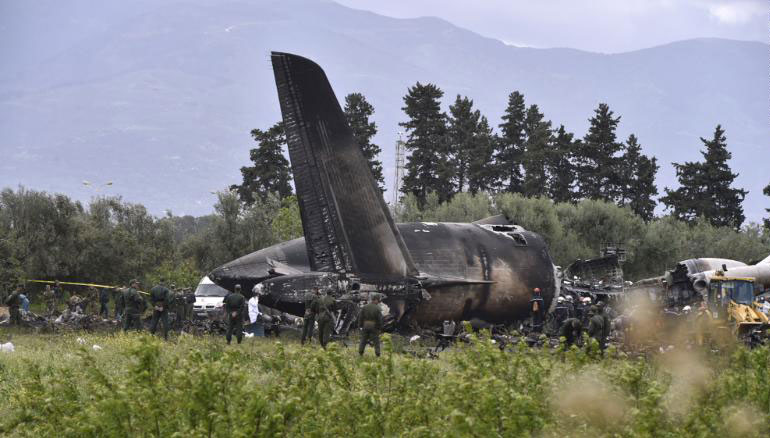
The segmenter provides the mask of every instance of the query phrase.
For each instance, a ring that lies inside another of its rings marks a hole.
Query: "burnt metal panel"
[[[359,145],[355,141],[339,104],[324,72],[317,64],[303,57],[284,53],[272,52],[272,61],[283,119],[285,124],[290,157],[311,270],[325,272],[377,274],[387,277],[415,276],[417,272],[382,197]]]

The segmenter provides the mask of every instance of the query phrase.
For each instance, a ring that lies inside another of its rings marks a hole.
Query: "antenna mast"
[[[398,139],[396,142],[395,172],[394,185],[392,197],[392,204],[395,208],[401,199],[400,191],[404,174],[404,166],[405,144],[401,137],[403,133],[399,130],[398,135]]]

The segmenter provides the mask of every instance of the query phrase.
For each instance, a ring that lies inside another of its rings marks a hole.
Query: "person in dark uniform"
[[[563,323],[570,317],[569,313],[569,309],[565,302],[565,298],[560,295],[557,299],[557,303],[553,310],[555,327],[554,328],[558,333],[561,328]]]
[[[173,297],[170,290],[164,286],[162,281],[150,290],[150,300],[153,307],[152,321],[151,322],[150,331],[153,335],[156,332],[159,319],[162,323],[163,327],[163,335],[164,339],[168,340],[169,321],[168,317],[169,307],[172,303],[174,298]]]
[[[566,305],[568,309],[569,318],[573,318],[577,317],[575,309],[574,297],[571,295],[567,295],[566,298]]]
[[[224,309],[227,315],[228,325],[226,336],[227,344],[230,345],[233,334],[235,334],[238,344],[242,343],[243,335],[243,316],[245,304],[245,298],[241,292],[241,285],[237,284],[235,287],[235,291],[227,295],[224,300]]]
[[[334,320],[332,313],[335,305],[335,301],[333,297],[329,296],[327,292],[323,292],[319,297],[318,295],[311,305],[318,321],[318,336],[321,346],[325,349],[330,337]]]
[[[64,292],[59,281],[57,280],[56,279],[53,289],[55,301],[56,301],[55,306],[58,310],[60,304],[63,300],[64,296]]]
[[[605,301],[600,301],[597,303],[598,313],[602,316],[603,322],[603,337],[605,344],[607,341],[611,333],[611,319],[609,315],[609,310],[606,305]]]
[[[582,336],[582,331],[583,329],[581,321],[577,318],[572,317],[565,320],[562,325],[559,332],[560,336],[565,338],[565,347],[568,348],[573,345],[579,342]]]
[[[21,314],[20,309],[22,302],[21,296],[23,293],[23,286],[19,285],[14,292],[11,293],[5,300],[5,304],[9,307],[10,321],[10,325],[21,326]]]
[[[312,297],[306,301],[305,308],[305,312],[303,320],[303,330],[301,340],[301,344],[305,344],[306,338],[310,343],[312,340],[316,316],[314,309],[314,304],[316,299],[321,295],[318,287],[314,287]]]
[[[601,349],[604,350],[605,346],[604,331],[604,319],[596,306],[591,306],[588,313],[589,317],[588,335],[593,338],[597,340]]]
[[[380,357],[380,333],[383,323],[382,313],[380,307],[380,298],[377,293],[372,299],[371,302],[363,307],[359,316],[359,327],[361,330],[361,337],[359,345],[359,355],[363,356],[366,345],[370,342],[373,344],[376,356]]]
[[[124,331],[128,331],[130,329],[134,329],[140,332],[143,328],[141,318],[147,306],[145,299],[141,295],[138,290],[140,283],[138,280],[131,280],[131,286],[123,292],[124,311],[123,318],[123,327]]]
[[[108,306],[110,298],[110,294],[109,290],[105,288],[101,288],[99,291],[99,297],[100,309],[99,314],[104,318],[108,318],[109,314]]]
[[[545,311],[544,306],[544,301],[541,295],[540,288],[534,288],[532,298],[530,301],[530,307],[532,322],[532,331],[537,333],[541,333],[543,328],[544,314]]]

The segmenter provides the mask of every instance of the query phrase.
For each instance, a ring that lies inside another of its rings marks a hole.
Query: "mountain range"
[[[211,212],[215,197],[210,193],[240,181],[239,167],[248,164],[252,128],[269,128],[280,116],[269,57],[270,50],[296,53],[317,61],[327,73],[340,101],[347,93],[361,91],[374,106],[388,187],[392,187],[394,147],[404,116],[402,97],[415,81],[436,83],[443,91],[445,108],[459,94],[469,96],[492,124],[498,125],[509,93],[519,89],[530,104],[535,102],[553,123],[583,136],[596,106],[603,101],[622,118],[617,135],[622,139],[635,132],[647,154],[656,156],[662,166],[658,178],[660,189],[677,185],[671,162],[701,160],[699,137],[709,137],[718,123],[726,129],[732,169],[740,174],[736,185],[751,191],[743,205],[749,220],[759,221],[770,201],[760,193],[769,180],[770,128],[768,122],[767,43],[713,39],[688,40],[621,54],[601,54],[566,48],[519,48],[469,31],[437,18],[396,19],[345,7],[327,0],[268,0],[256,1],[202,0],[159,1],[9,0],[0,9],[0,187],[18,186],[63,193],[85,201],[94,195],[109,194],[146,205],[151,212],[200,215]]]

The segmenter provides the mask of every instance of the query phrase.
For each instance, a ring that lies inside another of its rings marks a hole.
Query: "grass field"
[[[222,338],[181,336],[167,343],[146,335],[103,335],[89,334],[37,335],[0,329],[0,343],[11,339],[17,350],[0,354],[0,432],[4,436],[129,436],[426,436],[769,436],[770,428],[770,349],[764,348],[751,351],[740,348],[730,352],[670,352],[652,357],[632,359],[612,350],[603,359],[593,351],[532,350],[521,346],[505,353],[483,336],[440,355],[439,359],[416,358],[406,352],[395,352],[391,339],[385,336],[383,357],[376,359],[370,350],[362,360],[354,349],[335,343],[325,352],[316,346],[302,347],[294,340],[248,339],[241,346],[226,346]]]

